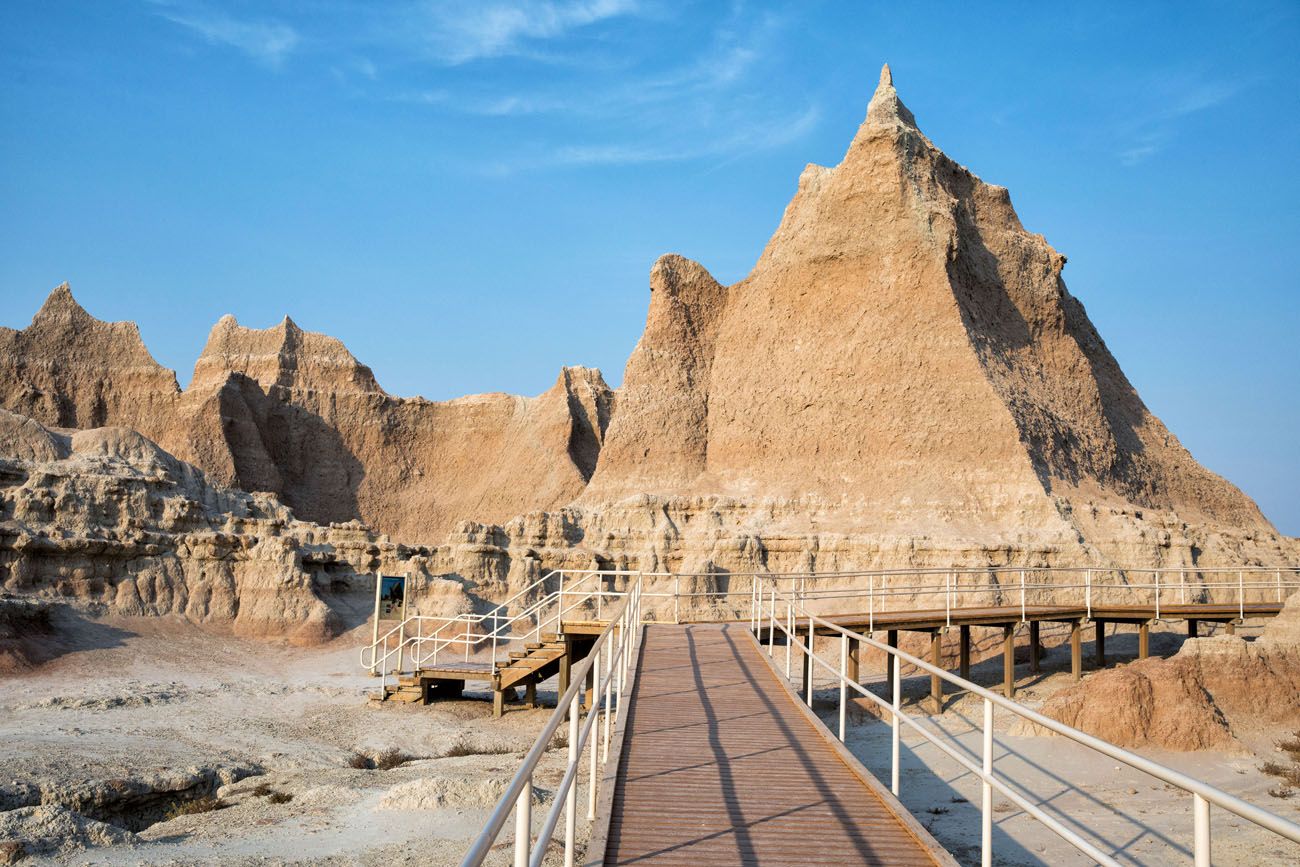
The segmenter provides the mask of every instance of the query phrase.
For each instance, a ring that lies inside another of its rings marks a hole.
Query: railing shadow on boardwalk
[[[748,638],[728,629],[717,647],[725,647],[738,675],[734,680],[707,681],[704,672],[715,669],[712,658],[703,657],[697,637],[689,626],[683,630],[688,661],[655,669],[657,674],[670,674],[677,669],[684,678],[689,670],[690,687],[645,693],[648,683],[639,679],[636,697],[629,705],[628,730],[635,728],[639,705],[650,706],[654,700],[687,694],[698,696],[704,719],[637,730],[638,737],[704,728],[710,759],[639,775],[624,768],[619,781],[621,786],[709,767],[716,769],[719,787],[713,802],[724,806],[726,827],[718,827],[635,856],[621,855],[618,863],[634,863],[668,854],[691,854],[691,846],[728,837],[734,841],[737,861],[749,863],[763,858],[763,825],[811,810],[820,811],[818,834],[833,830],[862,863],[889,863],[889,854],[874,845],[860,811],[847,801],[844,790],[827,779],[821,764],[828,756],[813,754],[827,748],[808,723],[788,704],[791,700],[762,659],[756,659]],[[756,799],[753,782],[745,779],[744,761],[778,752],[788,754],[791,785],[809,786],[806,803],[785,804],[775,809],[762,807],[761,792]],[[774,727],[766,743],[755,743],[752,750],[737,752],[734,728],[727,738],[728,727],[747,719],[770,721]],[[747,686],[759,704],[738,714],[736,708],[721,705],[718,691]],[[815,849],[815,837],[810,837],[808,844]],[[839,768],[839,758],[831,758]]]

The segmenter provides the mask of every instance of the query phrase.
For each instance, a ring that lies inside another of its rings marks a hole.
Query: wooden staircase
[[[508,658],[496,661],[495,666],[480,662],[451,662],[421,669],[409,674],[398,674],[397,683],[385,685],[381,694],[372,695],[376,700],[426,704],[434,698],[460,696],[467,680],[485,681],[491,684],[493,695],[493,715],[503,715],[505,700],[516,696],[516,688],[522,686],[525,690],[525,706],[536,707],[536,685],[558,674],[560,678],[560,691],[566,690],[573,646],[564,636],[553,633],[542,633],[536,642],[527,642],[521,650],[509,652]]]

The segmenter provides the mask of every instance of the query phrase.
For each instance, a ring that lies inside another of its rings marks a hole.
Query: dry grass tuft
[[[349,767],[362,770],[391,770],[413,760],[418,757],[404,753],[396,748],[390,748],[377,753],[372,757],[355,750],[348,759]]]
[[[1279,786],[1268,790],[1268,794],[1274,798],[1285,799],[1291,798],[1296,791],[1288,786]]]
[[[271,792],[267,798],[267,802],[274,804],[282,804],[287,803],[293,800],[293,795],[289,793],[279,792]]]
[[[172,820],[181,816],[205,813],[225,808],[229,805],[215,796],[208,795],[193,799],[181,800],[174,803],[164,812],[164,821]]]
[[[255,797],[265,797],[273,793],[273,791],[269,784],[262,782],[250,792]]]
[[[376,755],[374,759],[374,768],[380,770],[390,770],[398,767],[415,758],[408,755],[395,748],[389,748]]]
[[[1269,761],[1260,766],[1260,771],[1267,775],[1277,777],[1284,781],[1288,786],[1300,787],[1300,765],[1293,764],[1288,766],[1277,762]]]

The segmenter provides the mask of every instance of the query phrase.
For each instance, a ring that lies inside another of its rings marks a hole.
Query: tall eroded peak
[[[34,317],[33,322],[44,319],[67,318],[74,316],[90,316],[73,296],[69,283],[65,281],[54,288]]]
[[[915,118],[911,112],[902,102],[895,88],[890,67],[886,62],[882,68],[878,85],[869,104],[866,123],[877,125],[894,125],[899,124],[916,128]]]
[[[145,421],[149,404],[156,399],[168,400],[180,391],[173,372],[159,364],[148,351],[134,322],[106,322],[93,317],[75,299],[67,282],[55,287],[25,329],[0,328],[0,406],[27,416],[43,424],[60,427],[97,427],[121,416],[133,423]]]
[[[226,314],[213,326],[204,350],[196,363],[193,381],[195,385],[220,387],[232,372],[252,378],[264,389],[274,386],[340,393],[383,393],[369,368],[358,361],[340,340],[327,335],[303,330],[287,315],[276,325],[263,329],[250,328],[240,325],[234,316]]]

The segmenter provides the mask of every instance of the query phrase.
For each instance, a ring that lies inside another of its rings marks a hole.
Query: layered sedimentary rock
[[[459,613],[475,603],[461,582],[438,577],[449,571],[437,552],[397,545],[357,524],[324,526],[297,521],[274,497],[235,490],[209,483],[198,469],[181,462],[135,431],[117,426],[69,432],[50,429],[0,409],[0,495],[0,591],[22,597],[0,609],[13,634],[0,636],[0,663],[10,669],[40,658],[24,640],[32,629],[53,630],[47,611],[28,605],[33,600],[73,602],[89,612],[123,615],[181,615],[195,622],[215,624],[241,635],[303,643],[317,643],[361,622],[369,611],[369,590],[377,573],[407,574],[427,613]]]
[[[1199,465],[1144,405],[1061,278],[1066,258],[1021,226],[1005,189],[985,183],[933,146],[899,98],[886,68],[860,128],[839,166],[810,166],[751,275],[731,286],[720,285],[699,263],[668,255],[653,265],[647,325],[615,394],[594,369],[565,368],[553,388],[534,399],[491,393],[443,403],[391,397],[338,340],[302,331],[288,318],[272,329],[247,329],[228,316],[215,325],[186,391],[149,357],[132,326],[93,321],[61,286],[27,330],[0,332],[0,404],[52,427],[127,426],[223,485],[278,495],[300,519],[333,523],[355,519],[406,541],[440,546],[441,567],[500,591],[560,565],[716,572],[856,569],[906,566],[1279,564],[1297,559],[1296,541],[1280,536],[1245,494]],[[48,460],[37,435],[17,458]]]
[[[438,539],[465,517],[500,523],[524,511],[561,507],[580,493],[595,465],[612,405],[612,393],[596,369],[565,367],[552,388],[534,399],[501,394],[475,395],[447,402],[395,398],[382,391],[372,374],[337,339],[304,331],[288,318],[272,329],[246,329],[228,315],[214,326],[188,389],[180,391],[174,374],[153,362],[133,323],[102,323],[81,309],[65,284],[57,288],[26,330],[0,329],[0,405],[53,427],[88,428],[110,425],[132,428],[225,485],[278,494],[303,519],[327,523],[359,519],[407,539]]]

